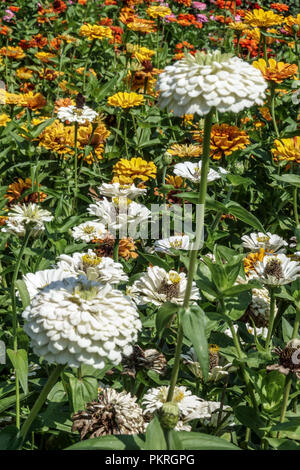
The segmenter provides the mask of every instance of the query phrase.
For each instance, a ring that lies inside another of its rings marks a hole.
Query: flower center
[[[174,241],[171,241],[170,243],[170,247],[176,249],[177,249],[182,247],[182,240],[178,239]]]
[[[171,273],[169,276],[169,281],[171,281],[171,284],[169,283],[164,279],[161,284],[158,290],[159,295],[160,294],[164,294],[166,296],[166,300],[169,301],[173,298],[178,296],[179,292],[179,290],[180,276],[176,273]]]
[[[85,232],[83,233],[89,234],[93,233],[94,229],[94,227],[92,226],[87,226],[85,227],[84,227],[83,231]]]
[[[87,254],[83,256],[82,255],[82,260],[84,267],[91,267],[99,265],[101,263],[102,259],[101,257],[93,257]]]
[[[266,236],[260,236],[262,237],[257,237],[257,241],[260,243],[268,243],[270,239],[270,237]]]
[[[277,259],[271,259],[267,264],[264,270],[264,275],[267,276],[272,276],[279,280],[280,279],[284,277],[283,270],[282,271],[281,261]]]

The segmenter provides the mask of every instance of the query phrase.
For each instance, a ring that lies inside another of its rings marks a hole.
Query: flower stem
[[[275,314],[275,299],[274,290],[271,286],[269,289],[270,299],[270,313],[269,324],[266,342],[265,343],[265,347],[266,351],[268,349],[272,334],[274,324]]]
[[[28,417],[24,423],[18,435],[22,438],[22,443],[26,437],[27,433],[29,430],[31,425],[35,419],[39,411],[43,405],[49,393],[53,387],[56,383],[59,377],[65,366],[66,365],[57,365],[55,369],[53,370],[46,383],[44,387],[36,401]]]
[[[78,192],[78,122],[75,122],[75,126],[74,145],[74,206],[76,205],[76,201]]]
[[[250,396],[252,404],[255,410],[259,409],[258,408],[255,396],[253,389],[253,387],[250,381],[247,373],[244,367],[244,364],[240,363],[240,366],[248,392]],[[232,336],[237,352],[239,359],[242,359],[243,355],[238,338],[233,325],[232,321],[228,319],[227,321],[229,325],[229,326]],[[224,302],[222,300],[222,306],[225,312]]]
[[[271,97],[271,113],[274,129],[276,133],[277,138],[280,138],[280,136],[276,120],[275,111],[275,85],[273,84],[270,85]]]
[[[18,348],[17,333],[18,323],[17,319],[16,302],[16,298],[15,285],[18,275],[23,254],[31,234],[31,228],[27,227],[24,239],[18,255],[11,283],[11,290],[12,312],[13,336],[13,342],[14,352],[17,352]],[[19,371],[15,370],[15,380],[16,392],[15,390],[16,398],[16,426],[19,430],[20,426],[20,404],[19,381],[18,372]]]
[[[197,232],[201,238],[204,225],[204,217],[205,203],[207,188],[207,179],[209,168],[210,142],[212,124],[214,112],[214,108],[212,108],[205,118],[204,128],[203,151],[202,159],[201,176],[199,194],[199,205],[202,205],[202,211],[200,211],[200,219],[197,225]],[[179,371],[180,357],[183,339],[183,329],[181,323],[178,329],[178,333],[175,354],[175,359],[171,377],[170,385],[168,393],[167,401],[172,401]],[[188,276],[183,306],[184,310],[188,308],[192,287],[196,266],[198,251],[197,246],[194,246],[190,251],[189,267],[188,272]]]
[[[298,195],[297,191],[297,187],[295,186],[293,190],[293,199],[294,215],[296,226],[300,225],[299,224],[299,219],[297,203]]]

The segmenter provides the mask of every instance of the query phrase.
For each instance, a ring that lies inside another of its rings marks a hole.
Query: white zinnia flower
[[[76,122],[80,124],[84,124],[88,121],[89,122],[93,122],[98,115],[98,113],[93,110],[85,105],[81,108],[79,108],[74,105],[71,105],[67,107],[60,107],[57,113],[58,118],[62,121]]]
[[[107,184],[109,183],[103,183],[98,189],[99,193],[104,196],[109,197],[126,197],[132,199],[139,196],[147,194],[147,189],[142,189],[135,186],[134,184],[130,185],[122,185],[118,182]]]
[[[28,204],[23,204],[14,206],[8,214],[8,218],[5,227],[1,230],[4,232],[8,232],[15,233],[20,236],[24,236],[26,231],[26,227],[28,224],[32,228],[33,234],[37,235],[37,234],[45,229],[44,223],[52,221],[53,217],[49,211],[43,209],[38,205],[34,203],[30,203]]]
[[[69,276],[70,277],[69,273],[65,273],[62,269],[46,269],[48,270],[43,270],[32,273],[28,273],[22,277],[24,282],[25,282],[30,298],[31,299],[40,292],[40,290],[52,283],[56,281],[60,281]]]
[[[103,200],[89,205],[88,210],[89,214],[98,217],[98,221],[106,225],[108,230],[130,230],[130,226],[136,226],[139,224],[147,221],[151,215],[151,211],[141,204],[139,204],[125,197],[115,198],[110,202],[104,196]]]
[[[25,320],[24,330],[30,338],[34,353],[42,357],[49,362],[54,362],[60,364],[67,364],[72,367],[77,367],[81,364],[91,365],[97,369],[103,369],[107,362],[116,365],[121,363],[122,355],[129,356],[132,352],[132,343],[137,342],[137,335],[142,326],[136,308],[120,291],[114,290],[108,283],[104,286],[96,282],[90,282],[83,275],[80,279],[70,278],[52,283],[35,296],[30,304],[23,313]]]
[[[112,284],[128,281],[128,276],[124,273],[122,265],[113,261],[113,259],[106,257],[98,257],[91,249],[86,253],[75,253],[71,256],[64,254],[60,255],[57,267],[67,273],[74,276],[82,275],[86,275],[89,280],[93,280],[104,283],[108,282]]]
[[[172,255],[173,254],[171,250],[171,249],[182,250],[189,250],[190,248],[189,244],[190,240],[188,235],[182,235],[184,236],[177,235],[175,236],[171,236],[171,237],[155,241],[154,245],[155,251],[165,253]]]
[[[172,401],[178,405],[179,410],[181,414],[180,419],[196,411],[201,403],[202,400],[198,397],[191,394],[193,393],[184,386],[175,386],[174,394]],[[163,406],[163,404],[167,402],[167,397],[169,389],[169,386],[163,386],[156,388],[151,388],[144,396],[142,400],[142,404],[145,408],[144,413],[152,415]]]
[[[284,285],[292,282],[300,276],[300,263],[296,261],[293,261],[284,254],[280,253],[281,254],[268,255],[264,256],[263,260],[257,262],[250,274],[250,279],[256,279],[262,282],[263,284],[271,286]]]
[[[199,183],[201,179],[201,172],[202,162],[200,161],[196,163],[189,162],[178,163],[174,167],[174,174],[183,178],[189,179],[191,181],[195,183]],[[210,168],[207,179],[208,183],[216,180],[221,178],[222,174],[227,174],[227,171],[221,167],[216,171]]]
[[[176,271],[172,270],[168,272],[159,266],[147,267],[147,272],[143,274],[139,280],[135,281],[130,291],[132,298],[139,298],[141,303],[151,303],[157,306],[164,304],[166,302],[170,302],[181,305],[183,304],[187,283],[187,278],[185,273],[177,273]],[[195,301],[200,299],[199,291],[194,282],[193,283],[190,299]]]
[[[287,246],[289,244],[285,240],[276,234],[271,234],[269,231],[265,234],[261,232],[256,233],[250,233],[250,235],[246,235],[241,237],[243,247],[249,249],[253,252],[258,252],[261,248],[269,252],[272,250],[274,252],[285,252],[283,246]]]
[[[214,427],[218,427],[218,420],[221,404],[221,402],[209,401],[202,401],[199,406],[197,410],[199,414],[199,418],[201,422],[204,426]],[[227,411],[231,409],[228,405],[224,405],[221,415],[221,422],[227,415],[227,419],[223,422],[222,427],[229,425],[234,425],[233,420],[233,415],[228,415]]]
[[[91,241],[95,238],[101,239],[105,237],[106,232],[105,227],[103,224],[96,221],[89,221],[81,224],[79,226],[73,227],[72,231],[72,235],[75,240],[81,240],[87,242],[87,243]]]
[[[231,111],[237,113],[256,104],[263,105],[267,83],[258,69],[237,57],[233,57],[229,54],[221,54],[219,50],[211,53],[198,52],[193,56],[187,53],[184,58],[166,67],[157,80],[156,89],[160,91],[158,103],[160,108],[172,110],[177,117],[186,114],[197,114],[201,116],[208,114],[214,106],[220,113]]]

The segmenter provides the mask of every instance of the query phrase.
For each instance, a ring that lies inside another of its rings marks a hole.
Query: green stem
[[[300,225],[299,224],[299,219],[297,203],[298,196],[297,191],[297,187],[295,186],[293,190],[293,200],[294,214],[296,226]]]
[[[293,375],[293,374],[291,371],[286,377],[285,381],[283,398],[281,411],[280,416],[280,423],[283,423],[284,421],[288,403],[289,395],[292,383]],[[280,436],[280,431],[278,431],[277,436],[278,439]]]
[[[240,366],[248,392],[250,396],[252,404],[255,410],[258,410],[258,408],[252,385],[250,381],[247,373],[245,369],[244,364],[240,363]],[[238,338],[233,325],[232,321],[228,319],[227,321],[228,323],[237,352],[239,359],[242,359],[243,355]],[[225,313],[225,308],[223,300],[221,302],[223,309]]]
[[[76,202],[78,191],[78,122],[75,122],[75,126],[74,145],[74,208],[76,204]]]
[[[199,205],[202,205],[202,211],[200,211],[200,217],[197,224],[197,234],[201,238],[204,225],[204,219],[205,203],[207,188],[207,179],[209,168],[210,142],[212,124],[214,112],[214,108],[212,108],[205,118],[204,128],[203,149],[200,186],[199,195]],[[172,401],[179,371],[180,358],[183,339],[183,329],[181,323],[178,328],[177,345],[176,343],[175,357],[168,394],[167,401]],[[183,306],[184,310],[188,308],[192,287],[196,267],[196,263],[198,254],[197,244],[198,240],[196,235],[195,247],[190,250],[190,256],[187,283]]]
[[[270,299],[270,314],[268,330],[267,337],[265,345],[265,349],[267,350],[269,346],[272,334],[274,324],[275,314],[275,299],[274,290],[271,286],[269,289]]]
[[[31,425],[35,419],[38,413],[46,400],[49,393],[53,387],[56,383],[59,377],[65,366],[66,365],[57,365],[55,369],[53,370],[46,383],[44,387],[36,401],[28,417],[24,423],[20,431],[19,436],[22,437],[22,442],[24,441],[29,430]]]
[[[119,238],[118,240],[116,237],[114,246],[113,251],[113,258],[115,262],[118,262],[119,258]]]
[[[270,85],[271,97],[271,113],[274,129],[276,133],[277,138],[280,138],[280,136],[276,120],[275,111],[275,86],[273,83]]]

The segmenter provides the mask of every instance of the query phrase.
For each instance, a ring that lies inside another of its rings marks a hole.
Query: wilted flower
[[[25,320],[24,330],[30,338],[34,353],[43,357],[46,361],[61,364],[67,364],[72,367],[77,367],[81,364],[91,365],[97,369],[103,369],[107,362],[116,365],[120,364],[123,355],[130,355],[132,351],[132,343],[136,342],[138,332],[141,328],[137,310],[127,297],[117,290],[113,290],[109,284],[104,285],[89,281],[82,275],[79,280],[71,277],[50,284],[38,293],[23,313]]]
[[[133,349],[133,353],[129,356],[124,358],[122,362],[123,368],[123,374],[128,374],[134,378],[136,376],[136,372],[140,370],[152,370],[156,372],[161,375],[165,373],[167,365],[166,359],[164,355],[155,349],[149,349],[143,350],[139,345],[134,345]]]
[[[165,68],[164,72],[159,75],[156,86],[160,93],[158,104],[161,108],[166,108],[173,111],[176,116],[196,113],[201,116],[208,114],[214,106],[220,112],[232,111],[236,113],[255,104],[263,105],[265,97],[265,92],[267,85],[260,71],[256,69],[246,62],[229,54],[222,54],[218,51],[207,54],[198,52],[194,55],[188,54],[181,60]]]
[[[80,411],[72,416],[73,425],[72,432],[79,431],[81,439],[98,437],[108,435],[128,434],[126,435],[143,433],[145,430],[145,424],[142,409],[136,402],[136,397],[133,397],[124,390],[120,393],[113,389],[108,387],[100,390],[97,401],[90,402],[86,404],[85,411]]]
[[[283,374],[287,376],[290,372],[296,375],[297,378],[300,379],[300,339],[291,339],[286,345],[283,349],[277,347],[274,351],[279,357],[278,364],[275,364],[267,366],[267,371],[277,370]]]

